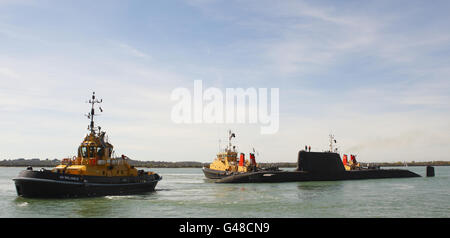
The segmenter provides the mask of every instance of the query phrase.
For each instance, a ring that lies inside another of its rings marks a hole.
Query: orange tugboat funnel
[[[250,158],[251,164],[256,166],[256,164],[255,155],[252,153],[250,153]]]
[[[358,163],[356,161],[355,155],[351,155],[351,160],[353,164],[354,164]]]
[[[241,153],[240,155],[239,166],[244,166],[245,162],[245,154]]]

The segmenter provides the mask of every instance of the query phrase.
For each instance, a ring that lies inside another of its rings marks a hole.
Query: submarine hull
[[[13,179],[15,183],[16,189],[18,196],[33,198],[62,198],[89,197],[113,195],[122,195],[139,194],[154,191],[156,185],[162,178],[157,174],[138,176],[103,177],[97,176],[85,176],[62,174],[55,173],[48,171],[27,171],[20,172],[18,177]]]
[[[328,174],[317,174],[304,171],[284,171],[264,172],[244,173],[246,174],[233,175],[217,180],[216,183],[265,183],[288,182],[324,181],[351,180],[371,179],[394,178],[400,178],[421,177],[419,175],[407,170],[392,169],[386,170],[380,169],[378,170],[368,170],[350,171],[346,171],[341,174],[336,174],[332,175]]]
[[[300,151],[298,155],[297,169],[294,171],[263,171],[246,173],[225,177],[218,180],[215,182],[222,183],[252,183],[275,182],[290,182],[313,181],[325,181],[348,180],[373,179],[392,178],[402,178],[419,177],[421,176],[408,170],[394,169],[363,169],[346,171],[344,167],[339,155],[338,153],[324,152],[312,152]]]

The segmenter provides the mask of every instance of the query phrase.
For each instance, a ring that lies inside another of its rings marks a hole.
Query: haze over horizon
[[[254,147],[259,153],[258,162],[295,162],[299,150],[310,144],[313,151],[328,150],[328,134],[335,134],[340,153],[357,154],[359,161],[370,162],[423,161],[450,160],[450,14],[450,1],[398,1],[223,1],[217,0],[135,1],[103,0],[94,1],[14,0],[0,0],[0,160],[22,158],[59,159],[73,155],[87,132],[89,104],[85,104],[94,90],[98,98],[102,98],[104,112],[95,120],[106,132],[118,155],[124,154],[136,160],[209,162],[213,160],[220,144],[225,145],[229,128],[236,133],[235,143],[242,152],[249,153]],[[280,121],[278,134],[260,135],[260,124],[175,124],[171,119],[171,111],[176,102],[170,100],[171,91],[179,87],[193,89],[195,80],[202,80],[205,88],[280,88]]]

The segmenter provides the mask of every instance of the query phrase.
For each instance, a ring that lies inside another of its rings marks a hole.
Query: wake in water
[[[29,205],[29,203],[27,202],[20,202],[22,203],[18,203],[17,206],[20,207],[25,207]]]

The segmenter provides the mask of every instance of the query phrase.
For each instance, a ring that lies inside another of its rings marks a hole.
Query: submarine
[[[216,180],[215,183],[255,183],[278,182],[293,182],[316,181],[358,180],[365,179],[402,178],[422,177],[421,176],[408,170],[400,169],[382,169],[378,167],[369,167],[365,168],[361,167],[354,156],[351,157],[352,161],[348,162],[346,156],[341,160],[340,154],[332,150],[334,138],[330,135],[330,151],[322,152],[313,152],[302,150],[298,151],[297,164],[297,168],[293,171],[276,170],[270,171],[259,171],[239,174],[235,174]]]
[[[63,159],[60,164],[50,170],[46,169],[34,170],[31,166],[25,170],[21,171],[17,177],[13,178],[18,196],[32,198],[65,198],[88,197],[115,195],[122,195],[139,194],[154,191],[156,185],[163,178],[156,173],[149,171],[139,170],[129,164],[129,158],[124,155],[117,157],[113,149],[114,148],[105,137],[106,132],[102,131],[100,127],[94,127],[94,117],[95,115],[94,104],[103,102],[95,99],[95,91],[89,101],[92,106],[90,113],[86,115],[90,120],[90,125],[87,127],[90,132],[84,139],[78,148],[78,156]],[[104,111],[101,107],[99,111]]]

